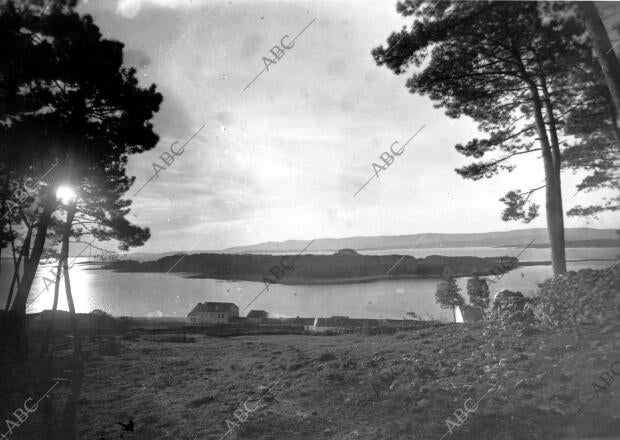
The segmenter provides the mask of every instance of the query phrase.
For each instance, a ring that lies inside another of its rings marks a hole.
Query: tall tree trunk
[[[619,120],[618,115],[618,113],[612,101],[608,99],[607,99],[609,110],[611,117],[612,126],[616,140],[618,146],[619,145],[620,147],[620,127],[618,124]]]
[[[81,338],[76,318],[75,308],[72,295],[69,272],[68,261],[69,242],[72,225],[76,209],[76,202],[74,201],[67,209],[66,229],[63,236],[62,249],[66,251],[66,256],[62,261],[65,286],[65,289],[70,316],[70,321],[74,338],[74,360],[79,360],[81,353]]]
[[[16,264],[5,307],[7,311],[11,309],[11,304],[14,290],[17,285],[19,288],[20,282],[19,273],[22,262],[22,260],[28,257],[33,228],[30,224],[27,229],[27,232],[22,245],[18,259]]]
[[[539,135],[544,166],[546,187],[546,218],[551,250],[552,265],[554,277],[566,273],[565,245],[562,203],[560,179],[553,158],[552,148],[550,144],[546,129],[544,118],[542,112],[542,104],[536,83],[532,81],[528,83],[533,105],[534,114]]]
[[[579,7],[584,19],[587,30],[591,40],[595,55],[600,65],[604,75],[616,109],[616,125],[620,127],[620,119],[618,119],[620,110],[620,65],[613,49],[606,30],[594,3],[590,1],[578,2]]]
[[[44,337],[41,349],[41,357],[44,357],[48,352],[49,346],[49,342],[52,332],[53,332],[54,322],[58,304],[59,294],[60,280],[63,268],[63,263],[68,257],[68,248],[63,239],[60,258],[57,265],[57,269],[55,281],[54,298],[53,300],[52,311]]]
[[[559,184],[561,181],[560,175],[561,167],[561,157],[557,132],[557,126],[549,91],[545,77],[542,73],[539,77],[544,99],[544,105],[548,120],[549,128],[549,133],[551,150],[554,167]],[[561,197],[560,202],[561,204]]]
[[[44,196],[43,211],[37,223],[37,231],[33,247],[29,256],[24,263],[24,271],[21,284],[20,284],[14,301],[11,310],[21,316],[25,316],[27,302],[31,287],[34,280],[46,239],[47,230],[51,220],[51,215],[55,208],[55,196],[50,191]]]
[[[6,203],[8,191],[8,186],[9,180],[11,173],[11,166],[5,171],[5,177],[2,185],[0,201],[0,228],[2,227],[1,224],[5,217],[8,213],[8,209],[6,207]],[[4,240],[3,228],[0,232],[0,243]],[[0,256],[1,258],[2,250],[3,246],[0,246]],[[0,264],[0,274],[3,267]]]

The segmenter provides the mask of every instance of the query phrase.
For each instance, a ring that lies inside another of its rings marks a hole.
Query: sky
[[[546,226],[542,190],[532,198],[541,206],[541,215],[530,224],[501,221],[502,198],[508,190],[538,188],[544,180],[542,160],[534,154],[514,158],[515,171],[479,181],[464,180],[453,170],[472,161],[456,152],[453,145],[482,136],[473,120],[449,118],[426,97],[409,94],[404,85],[411,71],[399,76],[374,62],[370,50],[384,43],[389,34],[411,24],[412,19],[399,16],[393,0],[365,1],[90,0],[80,5],[78,12],[92,14],[104,37],[124,42],[125,65],[136,67],[141,87],[154,83],[165,98],[153,126],[161,141],[152,151],[131,157],[127,171],[137,179],[127,196],[133,200],[130,221],[151,229],[151,239],[138,252],[212,250],[273,240],[426,233],[484,232]],[[562,173],[565,211],[576,204],[586,205],[599,200],[603,192],[573,195],[583,174]],[[566,227],[615,228],[620,222],[620,214],[603,214],[597,220],[565,217]],[[372,162],[383,164],[378,157],[392,147],[396,151],[417,132],[401,154],[355,195],[375,173]],[[279,59],[269,52],[275,45],[291,47],[282,51],[275,49]],[[264,57],[276,60],[265,71]]]

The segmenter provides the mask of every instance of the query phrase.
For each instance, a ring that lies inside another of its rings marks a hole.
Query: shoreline
[[[441,280],[442,276],[429,274],[429,275],[408,274],[396,275],[387,275],[387,274],[345,278],[322,279],[296,278],[288,276],[283,277],[276,282],[270,283],[264,281],[266,277],[262,276],[239,276],[234,278],[221,276],[217,276],[217,274],[208,274],[197,272],[172,272],[188,279],[211,279],[229,282],[242,282],[240,281],[263,283],[267,285],[278,284],[294,286],[299,285],[311,286],[352,284],[369,283],[381,281],[396,280],[418,279]],[[520,261],[517,266],[504,272],[507,273],[520,267],[539,266],[550,266],[552,261]],[[133,271],[127,270],[116,270],[104,267],[97,267],[86,270],[111,270],[118,273],[164,273],[162,272]],[[610,263],[616,261],[615,259],[601,259],[587,259],[567,260],[567,263],[576,262],[599,261],[609,261]],[[455,273],[453,278],[464,278],[473,276],[473,273]],[[103,266],[103,263],[96,262],[84,262],[79,264]],[[492,273],[482,273],[478,276],[482,278],[497,276]]]
[[[294,285],[305,285],[309,286],[320,285],[336,285],[349,284],[370,283],[379,281],[396,280],[417,279],[442,280],[441,276],[418,275],[412,274],[410,275],[399,275],[395,276],[389,275],[379,275],[364,277],[329,279],[289,279],[283,278],[274,283],[268,283],[271,284]],[[200,274],[193,274],[184,277],[190,279],[213,279],[231,282],[245,281],[263,283],[263,278],[246,277],[242,279],[220,278],[208,275],[203,276]],[[454,278],[462,278],[472,276],[471,274],[455,274]],[[494,275],[491,274],[487,275],[479,275],[482,277]]]

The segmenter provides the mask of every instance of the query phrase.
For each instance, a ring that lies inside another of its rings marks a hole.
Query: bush
[[[542,322],[547,325],[552,326],[574,325],[582,323],[600,323],[616,321],[620,316],[620,267],[615,266],[615,268],[602,270],[584,269],[577,272],[571,271],[566,274],[546,281],[539,285],[540,289],[537,308]]]
[[[476,274],[475,276],[467,280],[467,292],[469,296],[470,304],[474,306],[479,308],[484,311],[488,308],[490,302],[489,295],[489,288],[487,283],[485,279],[481,279]]]
[[[92,315],[98,316],[102,316],[108,318],[112,318],[112,315],[100,309],[94,309],[89,313]]]
[[[455,278],[448,273],[445,273],[445,279],[437,285],[435,296],[436,302],[441,308],[450,309],[454,312],[455,306],[463,306],[465,303],[464,299],[460,293],[460,289],[457,284]]]
[[[535,313],[534,311],[536,300],[526,297],[520,292],[514,292],[506,289],[498,293],[494,299],[491,312],[489,316],[490,320],[497,321],[504,323],[527,322],[532,322],[536,321]]]

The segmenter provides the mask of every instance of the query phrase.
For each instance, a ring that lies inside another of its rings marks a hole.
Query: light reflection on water
[[[264,287],[263,282],[225,281],[209,279],[188,279],[179,274],[149,273],[119,273],[93,269],[97,266],[78,264],[88,259],[80,257],[70,271],[72,289],[77,312],[88,312],[94,309],[101,309],[116,316],[158,316],[185,317],[197,302],[212,301],[234,302],[239,306],[241,315],[245,315],[249,310],[241,311]],[[451,320],[453,316],[449,310],[442,310],[436,305],[434,295],[438,279],[412,279],[353,284],[309,286],[271,285],[250,308],[267,310],[271,316],[305,317],[341,315],[359,318],[401,318],[408,312],[415,312],[422,317]],[[489,283],[492,294],[502,289],[518,290],[527,295],[534,295],[538,284],[551,276],[551,266],[526,266],[507,273],[497,282]],[[46,291],[43,278],[53,279],[49,271],[54,264],[40,266],[33,288],[28,312],[37,312],[52,307],[54,286],[49,283]],[[616,248],[568,249],[568,259],[597,258],[615,258],[620,250]],[[458,248],[457,255],[497,256],[518,254],[519,249]],[[11,270],[10,262],[3,261],[0,282],[2,307],[6,298]],[[597,268],[607,267],[614,263],[607,261],[568,262],[569,271],[588,267]],[[529,248],[523,256],[530,260],[548,260],[548,249],[533,249],[528,256]],[[451,249],[422,249],[420,256],[433,254],[452,255]],[[67,310],[64,283],[61,283],[59,309]],[[465,295],[466,278],[457,280]],[[386,254],[401,254],[405,252],[392,250],[380,252]]]

